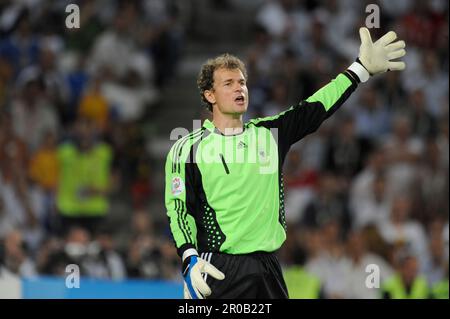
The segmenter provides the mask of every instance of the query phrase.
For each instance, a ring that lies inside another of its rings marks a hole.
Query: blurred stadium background
[[[201,109],[195,78],[203,61],[222,52],[234,53],[246,61],[249,73],[250,104],[247,118],[272,115],[305,98],[344,69],[357,57],[359,42],[358,29],[366,19],[365,5],[372,3],[380,6],[381,28],[371,30],[374,40],[392,28],[407,42],[407,71],[400,73],[388,73],[361,86],[348,102],[315,133],[293,147],[285,164],[286,210],[289,228],[288,239],[279,253],[292,298],[382,298],[384,285],[397,273],[403,281],[421,283],[415,297],[448,298],[448,179],[449,157],[448,130],[448,0],[394,0],[365,1],[349,0],[173,0],[95,1],[5,0],[0,5],[0,298],[181,298],[180,262],[170,236],[163,199],[165,155],[174,141],[169,138],[174,127],[193,129],[193,121],[207,118],[209,114]],[[65,289],[65,266],[77,263],[81,273],[81,289]],[[70,3],[79,4],[82,25],[78,30],[65,28],[66,7]],[[381,289],[370,289],[365,287],[367,264],[375,264],[380,267]],[[386,289],[395,294],[392,282]]]

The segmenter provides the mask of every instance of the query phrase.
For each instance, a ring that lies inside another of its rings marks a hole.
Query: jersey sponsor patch
[[[177,196],[181,194],[184,191],[185,187],[184,183],[181,177],[173,177],[172,180],[172,195]]]

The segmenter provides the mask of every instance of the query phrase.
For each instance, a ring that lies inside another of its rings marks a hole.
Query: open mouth
[[[235,102],[240,103],[238,104],[244,103],[245,99],[243,95],[241,95],[235,98]]]

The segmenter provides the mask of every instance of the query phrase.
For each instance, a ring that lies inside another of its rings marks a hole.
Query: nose
[[[238,92],[243,92],[244,90],[243,85],[239,83],[235,84],[235,91]]]

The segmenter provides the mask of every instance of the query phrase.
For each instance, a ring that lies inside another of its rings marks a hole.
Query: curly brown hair
[[[202,66],[197,79],[197,85],[199,89],[201,98],[203,103],[210,112],[212,112],[212,104],[208,102],[204,95],[204,91],[213,89],[214,79],[214,71],[221,68],[229,69],[230,70],[239,69],[247,81],[247,72],[244,63],[240,59],[233,55],[226,53],[216,57],[212,59],[208,59]]]

